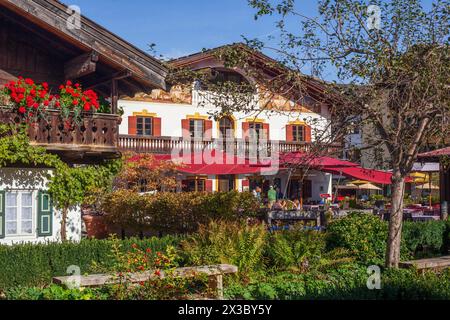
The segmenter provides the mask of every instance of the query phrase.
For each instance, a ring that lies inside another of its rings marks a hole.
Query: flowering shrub
[[[136,244],[132,244],[131,250],[124,252],[121,247],[121,241],[114,237],[110,239],[113,243],[111,254],[114,264],[112,268],[112,275],[119,283],[112,285],[108,285],[103,288],[110,298],[119,300],[128,299],[138,300],[159,299],[187,298],[189,294],[196,293],[201,293],[204,289],[204,284],[200,282],[197,286],[191,284],[199,280],[198,276],[193,274],[194,280],[175,276],[175,270],[178,266],[178,262],[179,258],[175,247],[168,245],[164,251],[155,251],[150,248],[141,248]],[[134,276],[132,275],[143,273],[147,279],[136,284],[128,280]],[[93,267],[102,272],[104,271],[100,264]],[[111,267],[104,270],[111,270]]]
[[[19,115],[23,116],[25,122],[30,123],[36,122],[39,118],[44,116],[44,112],[48,106],[52,103],[55,97],[49,94],[48,84],[44,82],[38,86],[33,80],[20,78],[16,81],[11,81],[5,85],[4,92],[9,99],[9,103]]]

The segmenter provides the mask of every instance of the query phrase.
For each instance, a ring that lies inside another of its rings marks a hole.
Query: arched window
[[[219,126],[220,136],[223,138],[229,138],[234,136],[234,122],[232,118],[228,116],[224,116],[226,117],[222,117],[219,121]]]

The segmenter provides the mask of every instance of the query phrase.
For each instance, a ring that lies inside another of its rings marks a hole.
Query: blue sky
[[[200,51],[204,48],[210,48],[230,43],[241,41],[243,35],[251,38],[264,36],[276,32],[275,19],[268,17],[255,21],[254,16],[255,11],[247,5],[247,0],[127,0],[63,0],[63,3],[77,5],[81,8],[81,13],[145,51],[148,43],[155,43],[157,52],[171,58],[177,57]],[[304,13],[315,15],[316,1],[303,0],[301,5]]]
[[[66,4],[79,6],[83,14],[144,51],[148,51],[148,44],[154,43],[157,54],[167,58],[175,58],[198,52],[205,48],[210,48],[241,41],[243,35],[249,38],[258,38],[266,42],[268,35],[276,36],[278,32],[275,25],[277,17],[266,16],[256,20],[254,18],[255,10],[249,6],[247,0],[62,0]],[[317,16],[317,0],[296,0],[296,7],[303,15],[312,17]],[[329,69],[323,75],[326,80],[336,80],[335,70]],[[432,0],[422,0],[422,4],[428,9]],[[274,51],[267,51],[266,53],[273,56]],[[308,73],[305,67],[303,72]]]

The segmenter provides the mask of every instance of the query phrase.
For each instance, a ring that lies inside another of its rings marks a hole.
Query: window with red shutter
[[[153,136],[160,137],[161,135],[161,118],[157,117],[154,117],[153,120]]]
[[[309,142],[313,141],[311,139],[311,127],[306,125],[305,127],[304,125],[304,130],[305,138],[304,140],[305,142]]]
[[[136,135],[137,123],[137,117],[133,116],[129,116],[128,119],[128,134],[131,135]]]
[[[293,125],[286,125],[286,141],[289,142],[293,142],[293,131],[292,129]]]
[[[248,139],[249,137],[249,123],[247,122],[243,122],[242,125],[242,138],[244,139]]]
[[[213,124],[211,120],[204,120],[204,139],[209,140],[213,139],[212,138],[212,126]]]

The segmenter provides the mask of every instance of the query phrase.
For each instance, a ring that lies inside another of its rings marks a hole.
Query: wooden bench
[[[442,257],[429,258],[425,259],[413,260],[404,262],[400,262],[399,266],[403,268],[415,268],[418,270],[423,271],[427,269],[440,270],[450,267],[450,256],[440,256]]]
[[[61,285],[73,285],[74,283],[80,287],[96,287],[104,285],[115,284],[122,282],[138,283],[147,281],[152,279],[163,278],[166,276],[165,272],[161,270],[160,275],[156,275],[154,270],[135,273],[124,273],[123,277],[119,278],[111,274],[95,274],[84,276],[67,276],[53,277],[53,283]],[[192,267],[186,267],[178,268],[170,272],[170,277],[179,277],[190,278],[200,275],[204,275],[208,276],[208,287],[211,291],[216,293],[216,299],[223,299],[223,274],[234,274],[238,272],[238,267],[233,265],[223,264],[218,265]]]

